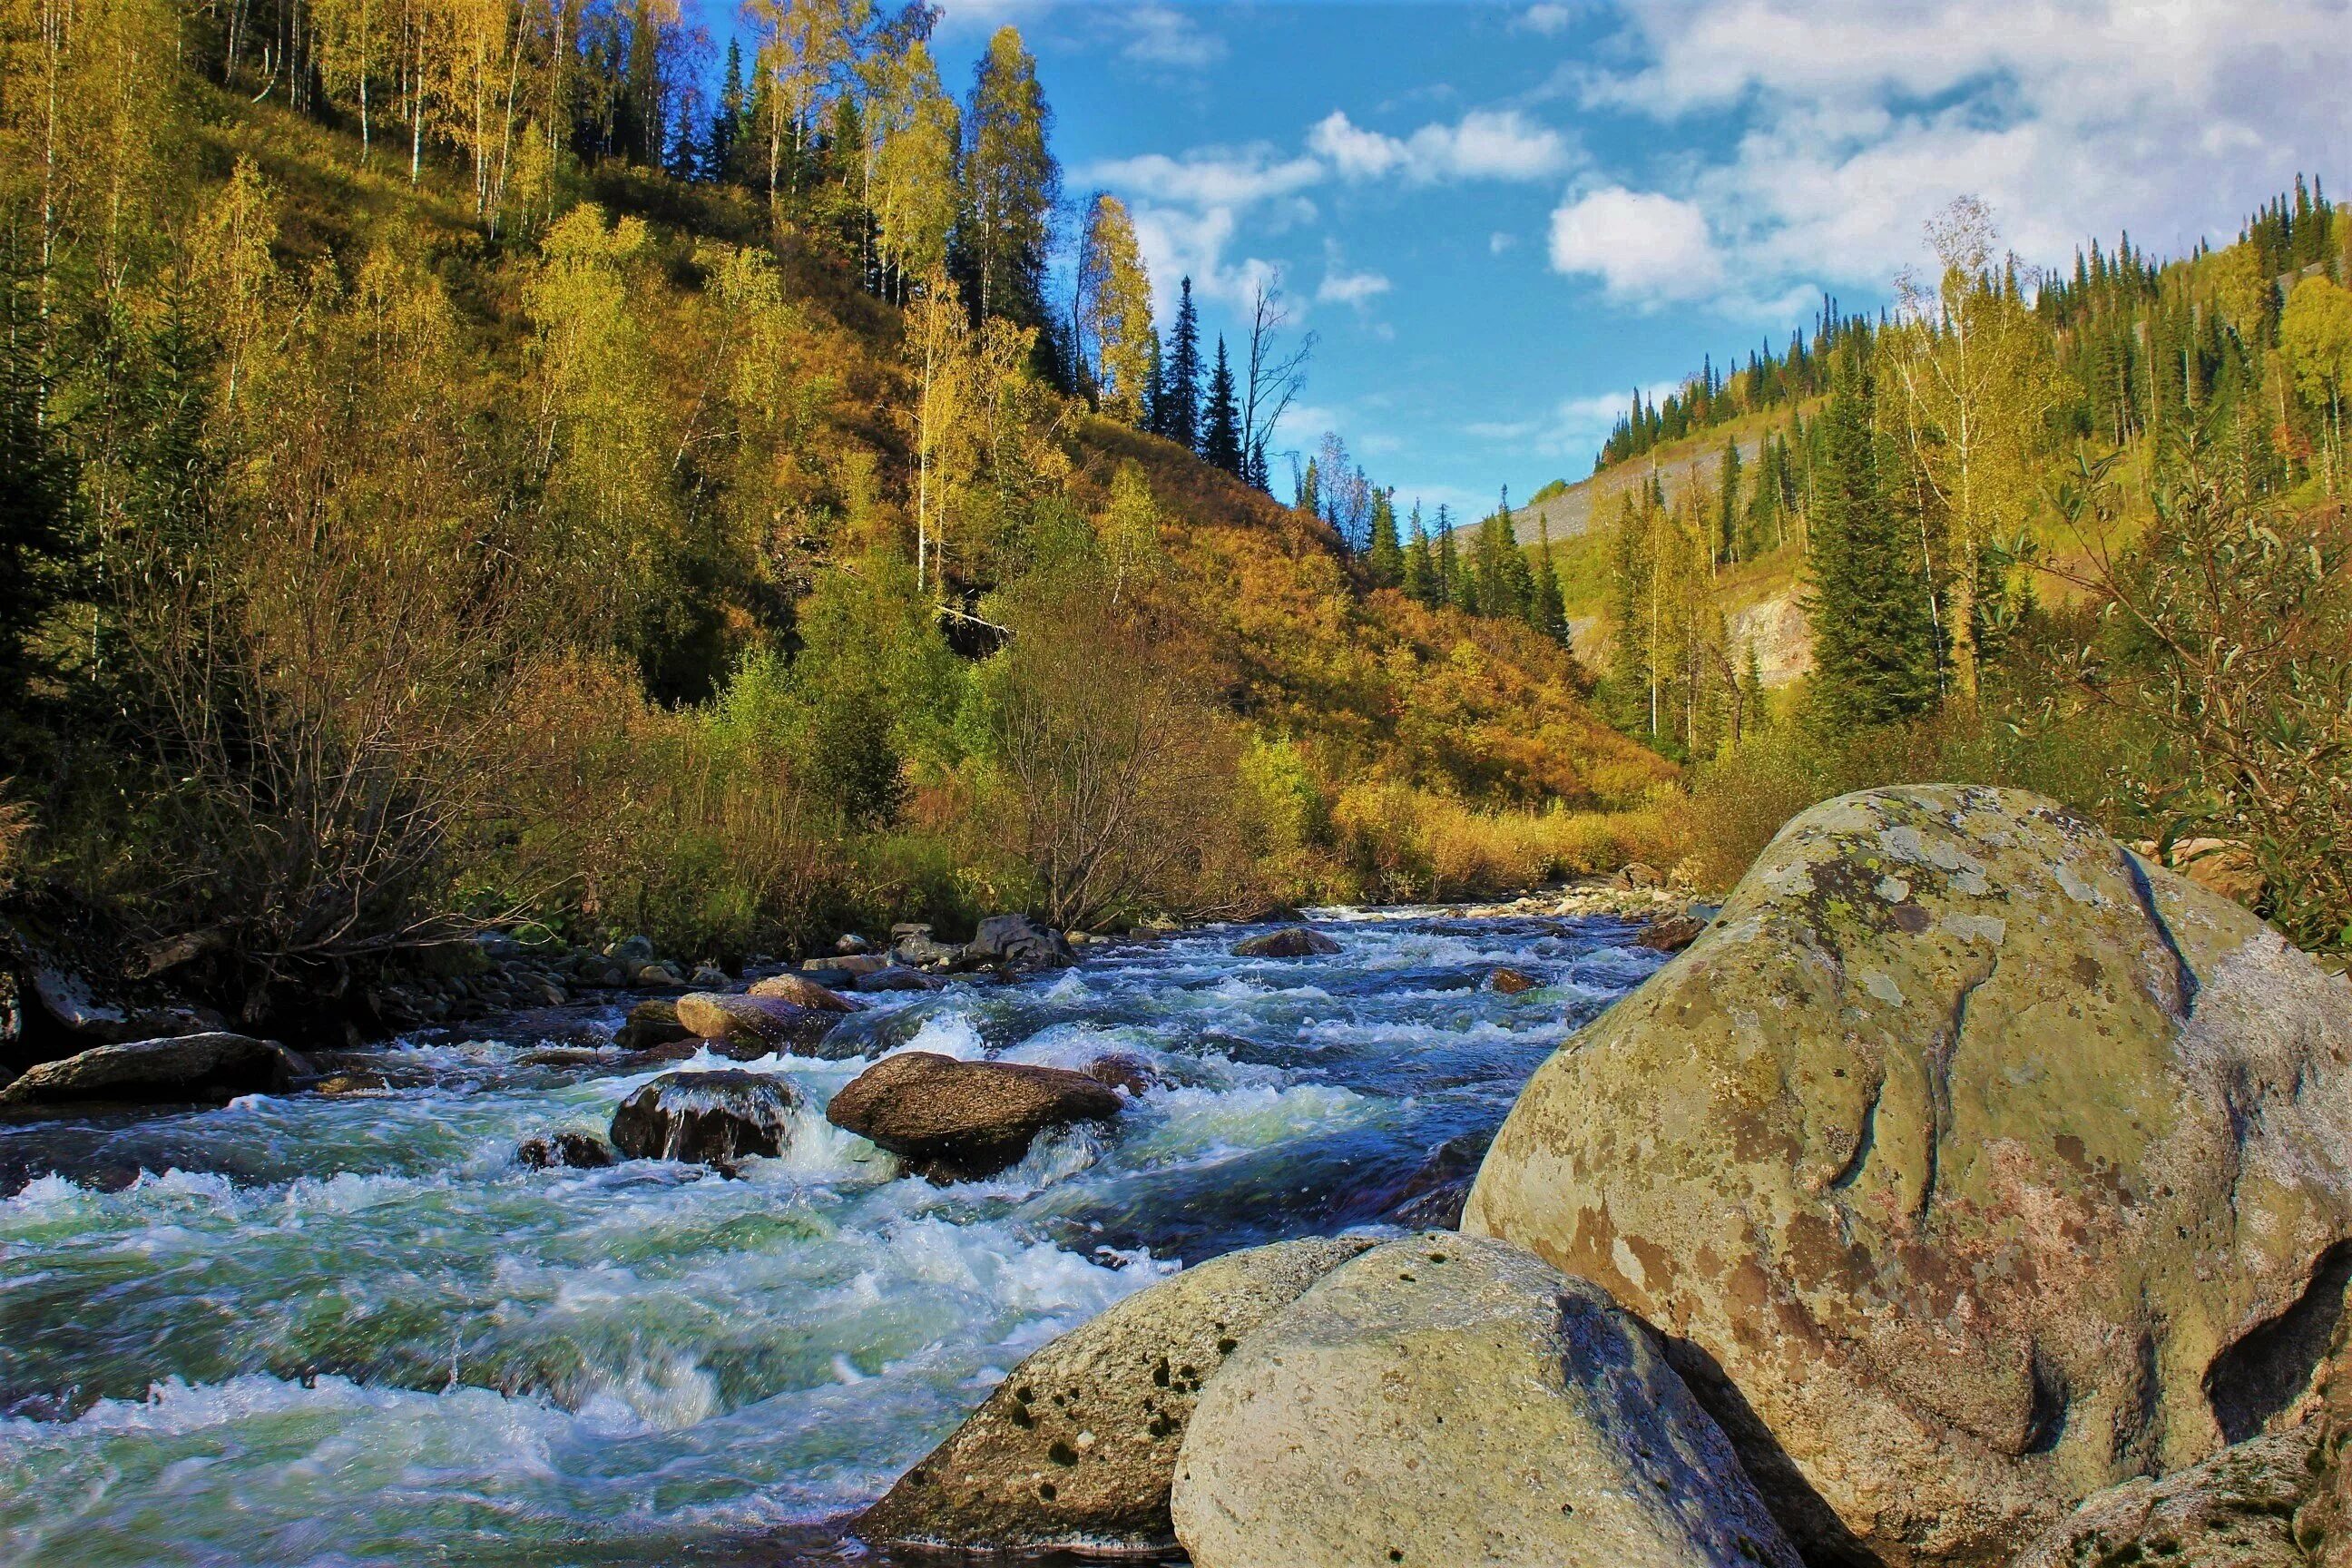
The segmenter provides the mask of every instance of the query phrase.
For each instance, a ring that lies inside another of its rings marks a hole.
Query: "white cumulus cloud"
[[[1706,216],[1696,205],[1658,193],[1641,193],[1609,185],[1567,202],[1551,214],[1549,254],[1552,268],[1565,275],[1599,276],[1613,298],[1648,302],[1700,298],[1715,290],[1723,279],[1722,261],[1714,246]]]
[[[1351,272],[1335,269],[1326,273],[1317,291],[1316,298],[1318,302],[1345,304],[1360,307],[1391,289],[1391,280],[1381,273],[1366,271]]]

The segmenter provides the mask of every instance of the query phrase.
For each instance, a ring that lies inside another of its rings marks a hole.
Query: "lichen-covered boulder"
[[[722,1165],[751,1156],[777,1156],[788,1143],[799,1095],[791,1081],[781,1078],[731,1068],[665,1074],[634,1090],[617,1108],[610,1128],[610,1143],[625,1158],[654,1158]]]
[[[706,1040],[739,1059],[774,1052],[786,1053],[803,1050],[819,1043],[839,1019],[838,1013],[813,1009],[780,997],[712,993],[690,993],[677,999],[677,1021],[695,1037]]]
[[[1367,1238],[1315,1238],[1250,1249],[1205,1262],[1129,1298],[1024,1359],[965,1424],[899,1479],[855,1527],[866,1542],[1000,1550],[1163,1548],[1174,1541],[1168,1500],[1180,1444],[1200,1385],[1247,1336],[1324,1274],[1374,1245]]]
[[[1521,1094],[1480,1169],[1463,1229],[1509,1240],[1593,1281],[1677,1342],[1678,1363],[1742,1448],[1765,1494],[1808,1552],[1829,1558],[1859,1546],[1892,1563],[1991,1561],[2018,1548],[2079,1500],[2132,1476],[2183,1468],[2262,1429],[2303,1392],[2340,1304],[2343,1273],[2321,1264],[2352,1229],[2352,985],[2294,951],[2246,910],[2130,855],[2087,821],[2041,797],[1994,789],[1927,785],[1851,795],[1809,810],[1783,827],[1696,942],[1548,1059]],[[2315,1281],[2316,1333],[2281,1331]]]
[[[2199,1465],[2158,1479],[2136,1479],[2095,1495],[2051,1528],[2015,1559],[2010,1568],[2120,1568],[2126,1564],[2179,1563],[2183,1568],[2311,1568],[2312,1560],[2297,1540],[2297,1516],[2314,1492],[2314,1429],[2305,1426],[2268,1434],[2224,1449]]]
[[[1076,1071],[1024,1064],[961,1060],[931,1052],[907,1051],[886,1058],[837,1091],[827,1107],[827,1120],[902,1158],[916,1173],[939,1181],[974,1179],[995,1173],[1020,1161],[1036,1134],[1050,1128],[1117,1118],[1126,1103],[1117,1090]]]
[[[221,1102],[244,1094],[283,1091],[311,1070],[306,1059],[278,1043],[224,1031],[210,1032],[100,1046],[33,1067],[0,1089],[0,1106],[23,1107],[97,1102],[127,1103]]]
[[[1491,1241],[1431,1231],[1380,1247],[1332,1271],[1238,1347],[1203,1387],[1180,1451],[1171,1505],[1177,1533],[1197,1568],[1338,1568],[1398,1563],[1445,1568],[1474,1563],[1543,1564],[1549,1568],[1797,1568],[1798,1558],[1743,1472],[1727,1439],[1682,1384],[1655,1338],[1589,1281],[1569,1279],[1533,1256]]]

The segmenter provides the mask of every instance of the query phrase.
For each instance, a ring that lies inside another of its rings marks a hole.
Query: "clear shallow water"
[[[570,1127],[602,1132],[619,1100],[654,1075],[620,1057],[535,1051],[610,1039],[618,1007],[528,1015],[466,1037],[418,1037],[384,1055],[396,1089],[365,1096],[263,1098],[160,1119],[0,1124],[0,1169],[37,1174],[0,1204],[0,1564],[874,1563],[830,1525],[882,1491],[1034,1348],[1181,1266],[1267,1240],[1382,1223],[1445,1170],[1465,1171],[1541,1058],[1658,963],[1616,920],[1466,920],[1391,911],[1318,922],[1344,952],[1295,962],[1232,959],[1233,927],[1108,952],[1058,977],[879,999],[807,1057],[749,1064],[794,1079],[806,1103],[786,1157],[749,1163],[742,1180],[655,1161],[590,1172],[529,1172],[512,1158],[521,1139]],[[1115,1050],[1144,1060],[1160,1078],[1110,1131],[1050,1135],[999,1178],[943,1187],[896,1177],[893,1160],[822,1120],[828,1097],[884,1051],[911,1047],[1075,1067]],[[1479,988],[1502,962],[1547,982],[1511,999]]]

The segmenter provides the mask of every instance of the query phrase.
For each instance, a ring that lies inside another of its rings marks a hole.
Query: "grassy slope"
[[[1166,443],[1092,416],[1070,421],[1074,493],[1086,511],[1098,512],[1115,467],[1130,459],[1144,467],[1163,512],[1165,547],[1206,632],[1231,707],[1265,733],[1307,743],[1333,781],[1370,775],[1435,789],[1477,805],[1629,805],[1674,775],[1673,765],[1612,730],[1587,706],[1576,661],[1522,628],[1420,607],[1391,593],[1361,594],[1330,531]],[[363,171],[356,138],[287,113],[200,89],[206,123],[196,177],[206,187],[225,179],[238,155],[253,156],[278,195],[278,259],[293,273],[332,260],[348,280],[372,245],[394,236],[432,251],[483,367],[476,394],[493,405],[520,378],[530,331],[520,300],[530,248],[484,240],[462,174],[430,163],[412,189],[404,147],[379,145]],[[907,528],[902,479],[909,466],[897,418],[908,391],[898,356],[898,312],[860,290],[823,245],[787,245],[782,258],[790,293],[804,321],[798,355],[824,370],[817,433],[792,460],[807,472],[811,508],[859,509],[834,489],[846,459],[869,459],[880,486],[868,515],[884,530]],[[657,323],[691,318],[700,284],[687,258],[697,237],[752,244],[764,226],[750,200],[633,171],[592,174],[581,195],[652,223],[663,264],[645,277],[652,340],[675,386],[696,374]],[[720,584],[737,636],[757,640],[755,600],[801,589],[845,539],[778,539],[745,567],[775,582]]]

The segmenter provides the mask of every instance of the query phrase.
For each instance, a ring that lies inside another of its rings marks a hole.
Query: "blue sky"
[[[1484,510],[1504,483],[1522,497],[1550,477],[1580,478],[1634,384],[1655,387],[1810,319],[1822,290],[1873,307],[1924,253],[1924,220],[1964,192],[1990,202],[2006,240],[2029,262],[2067,262],[2079,238],[2121,231],[2165,254],[2233,235],[2242,212],[2305,168],[2352,193],[2352,0],[2034,0],[1963,5],[1878,0],[1654,0],[1643,4],[1079,3],[1076,0],[949,0],[939,45],[949,86],[961,94],[987,32],[1011,22],[1038,56],[1071,201],[1108,188],[1130,203],[1161,300],[1191,272],[1209,331],[1235,332],[1253,280],[1277,275],[1301,326],[1319,334],[1310,382],[1284,443],[1307,447],[1330,427],[1399,498]]]

